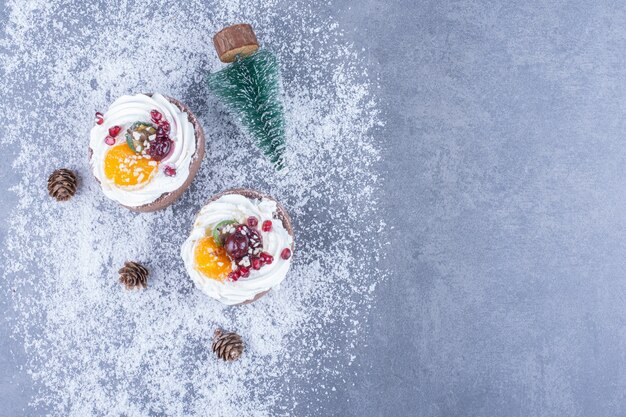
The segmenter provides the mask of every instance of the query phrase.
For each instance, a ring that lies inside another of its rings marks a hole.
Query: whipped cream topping
[[[158,199],[162,194],[174,191],[181,187],[189,176],[192,159],[196,151],[195,128],[188,118],[188,114],[180,109],[161,94],[155,93],[151,97],[143,94],[139,94],[132,96],[123,96],[114,101],[104,116],[104,124],[92,127],[90,137],[90,148],[92,152],[90,163],[94,175],[98,180],[105,195],[110,198],[125,206],[136,207],[151,203]],[[125,131],[135,122],[142,122],[151,123],[150,111],[154,109],[158,110],[170,124],[170,137],[173,142],[173,149],[169,155],[159,162],[159,169],[149,181],[139,187],[128,188],[120,187],[106,177],[104,170],[105,153],[112,147],[105,143],[109,128],[116,126],[121,126],[121,133],[117,136],[115,145],[126,141]],[[176,176],[167,176],[164,172],[166,165],[176,169]]]
[[[238,194],[227,194],[208,204],[202,208],[197,217],[190,235],[181,247],[181,255],[190,276],[198,288],[207,295],[227,305],[238,304],[251,299],[257,294],[278,286],[284,279],[290,266],[291,259],[285,260],[280,257],[281,251],[285,248],[292,248],[293,239],[284,226],[281,220],[274,218],[274,214],[277,210],[277,205],[275,201],[269,199],[253,200]],[[196,269],[194,250],[196,243],[205,236],[211,236],[213,228],[218,223],[225,220],[235,220],[240,223],[245,223],[249,216],[256,216],[260,226],[264,220],[272,220],[273,224],[271,232],[264,232],[259,229],[263,240],[263,250],[273,256],[274,260],[271,264],[265,265],[258,270],[250,269],[250,276],[234,282],[228,280],[220,281],[207,277]]]

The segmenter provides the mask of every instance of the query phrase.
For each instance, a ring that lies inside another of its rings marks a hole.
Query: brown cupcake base
[[[264,296],[270,292],[270,290],[266,290],[255,295],[252,299],[245,301],[241,303],[235,304],[232,306],[240,306],[250,304],[256,301]]]

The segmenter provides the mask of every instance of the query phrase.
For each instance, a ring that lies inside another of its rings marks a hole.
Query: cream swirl
[[[163,194],[175,191],[183,185],[190,174],[190,167],[196,148],[195,126],[189,121],[187,113],[183,111],[161,94],[156,93],[151,96],[140,94],[132,96],[123,96],[114,101],[104,116],[104,124],[92,127],[90,137],[90,148],[92,152],[90,163],[94,175],[98,180],[105,195],[110,198],[125,206],[136,207],[154,202]],[[159,163],[159,169],[147,183],[141,187],[129,188],[120,187],[106,177],[104,169],[105,154],[111,147],[104,142],[110,127],[121,126],[121,132],[116,139],[116,144],[126,141],[125,132],[135,122],[151,122],[150,111],[154,109],[158,110],[170,124],[170,137],[173,142],[173,151]],[[163,169],[169,165],[176,169],[176,176],[166,176]]]
[[[253,200],[238,194],[227,194],[203,207],[197,217],[190,235],[181,248],[181,254],[188,273],[199,289],[207,295],[227,305],[238,304],[252,299],[255,295],[276,287],[284,280],[290,266],[291,258],[287,260],[282,259],[280,255],[283,248],[290,248],[293,243],[293,239],[280,220],[274,218],[274,214],[277,210],[277,203],[269,199]],[[205,236],[210,236],[215,225],[223,220],[234,220],[243,224],[249,216],[256,216],[260,223],[267,220],[273,220],[273,226],[271,232],[261,232],[263,243],[263,250],[274,257],[274,261],[258,270],[251,270],[250,276],[246,278],[240,278],[237,282],[216,280],[207,277],[197,270],[194,255],[194,249],[197,242]]]

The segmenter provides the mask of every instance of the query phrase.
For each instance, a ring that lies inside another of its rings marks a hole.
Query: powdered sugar
[[[158,6],[147,0],[106,4],[51,0],[10,2],[10,15],[2,42],[0,119],[2,148],[18,150],[12,166],[21,178],[14,188],[19,204],[10,217],[3,286],[11,296],[16,311],[11,323],[27,354],[27,367],[39,389],[31,407],[66,416],[105,415],[143,416],[148,415],[275,415],[301,409],[315,412],[314,398],[333,391],[342,383],[341,374],[355,359],[345,350],[359,340],[375,286],[384,274],[375,267],[382,249],[376,205],[380,187],[376,170],[378,151],[371,132],[380,121],[371,92],[372,88],[353,47],[343,41],[336,23],[324,21],[306,4],[270,1],[183,2]],[[155,91],[180,99],[196,113],[207,134],[207,154],[196,180],[180,201],[162,212],[136,215],[106,199],[89,173],[86,148],[95,110],[103,110],[119,95]],[[297,248],[290,273],[281,288],[249,306],[227,308],[196,291],[178,254],[196,213],[212,194],[238,185],[268,191],[287,207],[295,223]],[[203,76],[222,67],[212,50],[211,37],[222,26],[239,21],[251,21],[262,44],[278,53],[283,70],[288,146],[286,171],[278,173],[205,90]],[[74,169],[82,177],[78,194],[67,204],[56,203],[46,195],[46,176],[59,166]],[[215,326],[238,332],[247,344],[240,361],[228,365],[216,360],[209,348]],[[147,291],[127,292],[117,283],[117,270],[127,259],[144,263],[151,272]],[[302,391],[311,384],[317,389],[311,398]]]

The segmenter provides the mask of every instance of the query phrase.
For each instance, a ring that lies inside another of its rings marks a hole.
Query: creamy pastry
[[[89,148],[91,169],[106,196],[133,211],[154,211],[165,207],[174,202],[190,184],[198,169],[204,154],[204,134],[199,123],[188,107],[174,99],[156,93],[151,95],[141,94],[119,97],[104,114],[96,113],[96,123],[91,131]]]
[[[231,305],[254,301],[271,289],[277,287],[285,278],[290,266],[294,243],[292,226],[288,215],[282,206],[270,197],[252,190],[240,189],[225,192],[214,197],[207,205],[202,208],[196,218],[190,235],[181,248],[181,254],[188,273],[199,289],[209,296],[225,304]]]

